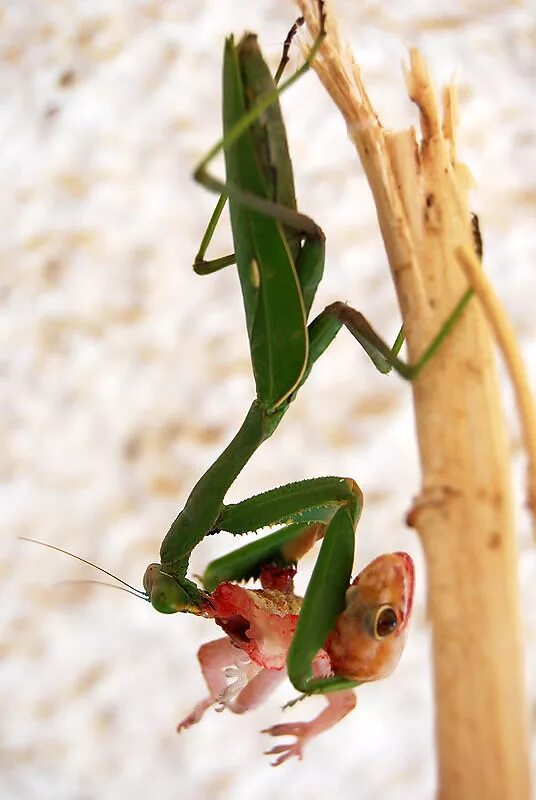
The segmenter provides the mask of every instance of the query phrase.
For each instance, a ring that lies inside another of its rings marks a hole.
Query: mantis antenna
[[[67,580],[59,581],[53,585],[58,586],[77,585],[90,584],[97,585],[116,589],[132,595],[149,603],[149,600],[145,593],[141,593],[140,590],[132,590],[127,588],[103,581],[84,579],[82,580],[74,579],[72,580]]]
[[[128,588],[124,590],[129,592],[148,601],[148,595],[143,591],[136,588],[112,573],[88,560],[74,554],[60,547],[44,542],[27,537],[19,536],[18,539],[24,541],[31,542],[64,554],[90,566],[95,569],[107,575]],[[101,583],[104,583],[96,581],[88,581],[86,582]],[[103,585],[112,586],[112,584],[105,584]],[[122,587],[114,587],[119,589]]]

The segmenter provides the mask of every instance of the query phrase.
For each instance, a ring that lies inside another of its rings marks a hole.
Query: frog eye
[[[383,605],[378,608],[375,616],[373,628],[373,632],[374,638],[380,640],[388,636],[394,632],[398,625],[398,617],[393,607],[389,605]]]

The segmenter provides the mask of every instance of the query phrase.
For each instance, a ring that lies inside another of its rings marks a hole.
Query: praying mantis
[[[326,694],[329,708],[310,723],[273,726],[267,733],[296,735],[296,744],[275,746],[276,765],[293,755],[301,756],[304,742],[332,725],[354,707],[352,687],[389,674],[400,658],[412,605],[414,576],[411,558],[403,552],[379,557],[351,583],[355,533],[362,507],[362,492],[351,478],[327,477],[298,481],[227,506],[224,496],[256,450],[272,435],[316,362],[344,324],[382,373],[394,369],[411,380],[429,360],[457,320],[471,295],[468,290],[417,363],[409,366],[397,357],[404,338],[401,332],[390,349],[359,312],[338,301],[309,321],[311,306],[323,272],[325,244],[323,232],[311,218],[297,211],[291,163],[278,98],[308,70],[325,34],[324,24],[303,65],[278,87],[299,19],[286,38],[281,65],[272,79],[254,35],[246,33],[237,45],[231,36],[225,43],[223,67],[223,137],[209,152],[193,174],[198,183],[220,195],[194,263],[195,272],[205,275],[236,264],[245,310],[256,396],[238,433],[194,487],[184,507],[173,522],[161,545],[160,562],[148,566],[142,583],[152,605],[162,613],[187,612],[215,619],[227,636],[200,648],[199,658],[210,693],[179,726],[179,731],[199,721],[206,708],[217,703],[240,714],[259,703],[286,671],[294,687],[303,694]],[[187,577],[190,553],[205,536],[224,531],[239,535],[277,524],[282,528],[211,563],[202,577],[203,589]],[[235,253],[210,261],[205,260],[206,251],[226,201],[229,205]],[[319,539],[323,542],[302,604],[294,594],[292,581],[297,560]],[[223,150],[227,178],[222,182],[207,171],[211,160]],[[260,577],[263,590],[245,590],[235,583]],[[325,23],[323,3],[318,2],[320,17]],[[236,683],[228,687],[225,677],[236,677]]]

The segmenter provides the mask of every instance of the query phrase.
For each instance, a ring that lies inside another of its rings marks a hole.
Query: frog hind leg
[[[262,668],[260,672],[251,679],[229,706],[230,710],[234,713],[241,714],[258,707],[271,693],[275,688],[286,676],[286,669],[270,669]]]
[[[356,704],[355,692],[351,690],[343,690],[324,695],[328,705],[319,715],[309,722],[298,722],[277,724],[263,731],[272,736],[295,736],[295,741],[275,746],[264,754],[278,756],[272,763],[272,766],[278,766],[291,757],[297,757],[301,760],[303,756],[303,747],[309,741],[336,724],[354,709]]]
[[[253,663],[245,653],[232,644],[228,636],[202,645],[198,652],[198,658],[205,681],[209,691],[209,695],[197,703],[192,711],[177,725],[177,732],[187,729],[200,721],[205,711],[216,704],[219,710],[230,707],[233,700],[259,671],[259,666]],[[229,684],[229,678],[235,678],[234,682]]]

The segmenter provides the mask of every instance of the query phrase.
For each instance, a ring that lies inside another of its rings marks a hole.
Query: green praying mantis
[[[267,672],[286,667],[291,682],[301,694],[328,693],[330,725],[344,714],[331,693],[348,698],[349,691],[361,682],[385,675],[398,661],[411,608],[414,570],[407,554],[391,554],[396,563],[372,564],[350,585],[355,532],[363,504],[359,487],[351,478],[325,477],[295,482],[228,506],[224,496],[255,451],[272,435],[316,362],[343,325],[353,334],[381,373],[393,368],[408,380],[414,378],[435,352],[461,314],[472,292],[468,290],[417,363],[409,366],[397,357],[404,338],[401,332],[390,349],[359,312],[338,301],[309,321],[312,303],[323,272],[325,249],[324,233],[311,218],[297,211],[291,162],[278,98],[308,70],[325,34],[324,24],[301,68],[278,87],[298,21],[288,34],[280,66],[273,79],[253,34],[246,34],[237,45],[231,36],[225,43],[223,67],[223,136],[200,163],[193,176],[200,184],[220,195],[194,263],[195,272],[205,275],[236,264],[245,310],[256,396],[237,435],[200,479],[163,540],[159,563],[149,565],[144,577],[144,588],[153,606],[162,613],[187,612],[215,618],[229,639],[198,654],[211,693],[178,728],[182,729],[198,721],[205,709],[216,702],[242,712],[261,700],[271,686],[270,677],[249,673],[236,655],[239,650]],[[276,616],[295,615],[292,631],[279,636],[287,660],[276,667],[261,654],[253,652],[269,626],[252,622],[252,609],[244,609],[240,599],[226,595],[232,583],[260,577],[263,587],[256,601],[272,590],[292,595],[293,564],[318,538],[323,541],[299,614],[289,606],[276,609]],[[205,536],[225,531],[238,535],[278,524],[278,530],[211,563],[202,577],[203,589],[187,577],[190,553]],[[352,603],[352,590],[366,594],[367,570],[372,567],[373,598],[360,596],[352,614],[375,645],[382,645],[384,655],[369,654],[370,672],[340,654],[352,646],[341,640],[361,641],[342,621]],[[226,201],[229,205],[235,253],[210,261],[205,260],[206,251]],[[298,744],[274,748],[273,753],[283,753],[276,763],[301,753],[302,742],[319,731],[310,722],[302,727],[276,726],[268,731],[275,735],[294,733]],[[220,181],[207,170],[211,161],[222,150],[225,158],[226,180]],[[239,679],[231,692],[220,676],[230,663]],[[320,655],[327,647],[329,667],[322,668]],[[319,2],[319,15],[324,22],[323,3]],[[388,583],[395,597],[383,591]]]
[[[187,612],[213,618],[226,634],[225,638],[202,646],[199,656],[210,693],[178,727],[183,730],[199,720],[206,709],[217,703],[239,713],[259,703],[286,671],[293,685],[301,694],[325,693],[329,707],[310,723],[274,726],[267,731],[274,735],[295,734],[296,744],[275,746],[276,764],[301,753],[305,741],[335,723],[355,705],[352,687],[388,674],[395,666],[402,650],[413,599],[413,565],[407,553],[394,553],[375,560],[351,583],[355,536],[363,501],[359,487],[352,479],[329,476],[290,483],[228,506],[224,499],[231,485],[262,443],[272,436],[312,368],[344,325],[357,340],[380,372],[387,373],[393,368],[406,379],[414,378],[439,347],[467,304],[471,293],[468,289],[417,363],[409,366],[397,357],[404,338],[401,332],[390,349],[359,312],[338,301],[310,320],[310,311],[324,269],[325,237],[317,223],[297,210],[292,167],[278,98],[309,69],[325,35],[324,3],[318,0],[321,29],[302,66],[279,86],[292,40],[302,20],[297,21],[287,36],[279,69],[272,78],[253,34],[245,34],[237,45],[231,36],[225,43],[223,66],[223,137],[208,153],[193,175],[199,183],[220,195],[193,266],[199,275],[236,265],[243,299],[256,395],[237,434],[196,484],[161,544],[160,562],[149,565],[143,578],[144,596],[161,613]],[[239,535],[277,524],[278,530],[210,563],[204,572],[201,588],[187,576],[190,554],[205,537],[223,531]],[[235,253],[209,261],[204,258],[225,203],[229,203]],[[318,540],[323,540],[303,602],[294,595],[292,581],[297,560]],[[207,171],[211,160],[224,151],[226,179],[222,182]],[[260,577],[263,590],[246,590],[235,583]],[[226,677],[237,678],[229,687]]]

